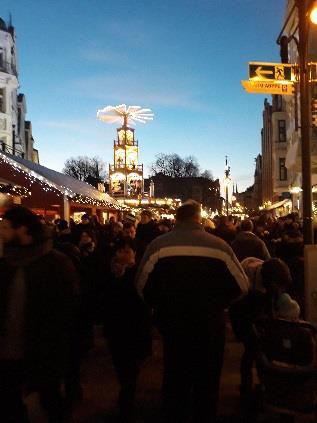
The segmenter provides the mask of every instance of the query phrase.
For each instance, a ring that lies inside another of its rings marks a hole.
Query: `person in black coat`
[[[123,422],[127,422],[131,417],[138,373],[143,360],[151,353],[150,314],[148,309],[145,304],[138,295],[134,285],[135,270],[135,249],[133,240],[128,238],[124,238],[117,243],[111,265],[111,274],[105,294],[104,301],[104,330],[108,343],[113,363],[120,385],[120,390],[118,404],[121,417]]]
[[[0,422],[24,423],[28,421],[26,410],[22,397],[22,387],[26,384],[30,388],[39,392],[41,403],[48,415],[50,423],[64,422],[65,413],[60,388],[68,364],[70,351],[70,332],[72,327],[78,286],[78,278],[71,260],[63,254],[52,249],[52,243],[43,225],[35,214],[21,206],[15,206],[5,212],[0,228],[0,237],[4,243],[3,256],[0,261]]]
[[[237,257],[240,262],[245,259],[249,257],[255,257],[262,260],[266,260],[270,258],[269,252],[263,240],[253,233],[253,229],[254,229],[252,221],[248,219],[241,221],[240,230],[237,234],[231,245],[231,246]]]
[[[194,201],[188,201],[176,210],[176,226],[172,231],[158,237],[150,243],[141,261],[136,279],[136,286],[141,297],[153,308],[156,323],[162,336],[164,352],[164,373],[162,385],[164,422],[175,423],[184,423],[190,416],[195,423],[209,423],[216,420],[218,403],[220,376],[223,363],[225,336],[225,310],[234,299],[247,292],[249,284],[246,275],[229,245],[222,240],[206,232],[201,224],[201,205]]]

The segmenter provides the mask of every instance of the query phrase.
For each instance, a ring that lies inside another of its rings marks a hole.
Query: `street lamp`
[[[310,14],[309,15],[310,19],[313,24],[317,24],[317,2],[315,1],[312,6],[310,10]]]

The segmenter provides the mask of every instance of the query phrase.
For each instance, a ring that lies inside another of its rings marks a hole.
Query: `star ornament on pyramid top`
[[[129,123],[136,124],[137,122],[145,124],[147,122],[153,120],[154,115],[150,109],[139,106],[127,106],[124,104],[116,106],[107,106],[104,108],[97,111],[97,117],[98,119],[107,123],[115,123],[120,122],[126,127]]]

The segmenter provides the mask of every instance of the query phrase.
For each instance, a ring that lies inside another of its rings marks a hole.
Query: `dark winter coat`
[[[137,278],[137,287],[140,294],[154,307],[159,324],[164,331],[185,330],[191,326],[196,329],[207,325],[210,331],[212,327],[217,327],[219,322],[223,320],[223,310],[235,299],[248,291],[248,280],[240,264],[228,244],[222,240],[204,231],[201,225],[189,222],[176,225],[174,230],[157,238],[149,245],[141,262]]]
[[[135,272],[135,268],[131,268],[126,270],[125,274],[119,278],[115,277],[112,273],[108,282],[104,298],[104,327],[105,335],[111,345],[111,349],[115,351],[123,351],[132,359],[142,359],[149,355],[151,351],[150,314],[148,308],[138,295],[134,284]]]
[[[77,275],[72,263],[65,255],[43,245],[19,247],[16,251],[11,251],[0,260],[0,335],[4,334],[8,299],[8,290],[13,280],[17,267],[23,267],[26,287],[25,310],[25,340],[24,355],[25,369],[28,383],[35,385],[62,377],[69,355],[69,336],[72,326],[77,293],[78,283]]]
[[[240,262],[246,258],[250,257],[254,257],[258,258],[262,260],[266,260],[270,258],[270,255],[265,244],[263,240],[261,240],[258,236],[251,232],[247,231],[240,231],[237,235],[233,242],[232,242],[231,246],[237,257]]]
[[[222,239],[228,243],[230,246],[236,235],[236,231],[235,228],[226,225],[222,225],[223,224],[220,225],[214,229],[213,234],[218,237]]]
[[[158,236],[161,235],[161,234],[156,223],[152,220],[145,224],[143,224],[139,223],[136,230],[137,252],[137,256],[136,258],[138,264],[140,261],[148,244]]]

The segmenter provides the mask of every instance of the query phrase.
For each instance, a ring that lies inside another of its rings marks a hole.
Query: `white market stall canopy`
[[[287,206],[287,204],[288,202],[290,206],[291,204],[291,200],[289,199],[285,199],[283,200],[282,200],[278,202],[274,203],[264,209],[267,210],[272,210],[276,209],[280,207]]]
[[[0,161],[2,160],[19,170],[27,174],[32,178],[36,179],[54,188],[71,199],[78,201],[80,198],[85,199],[92,199],[92,205],[94,201],[103,205],[119,209],[120,207],[119,203],[113,198],[106,193],[98,191],[98,190],[86,182],[80,181],[72,177],[48,168],[41,165],[1,151],[0,154]]]

